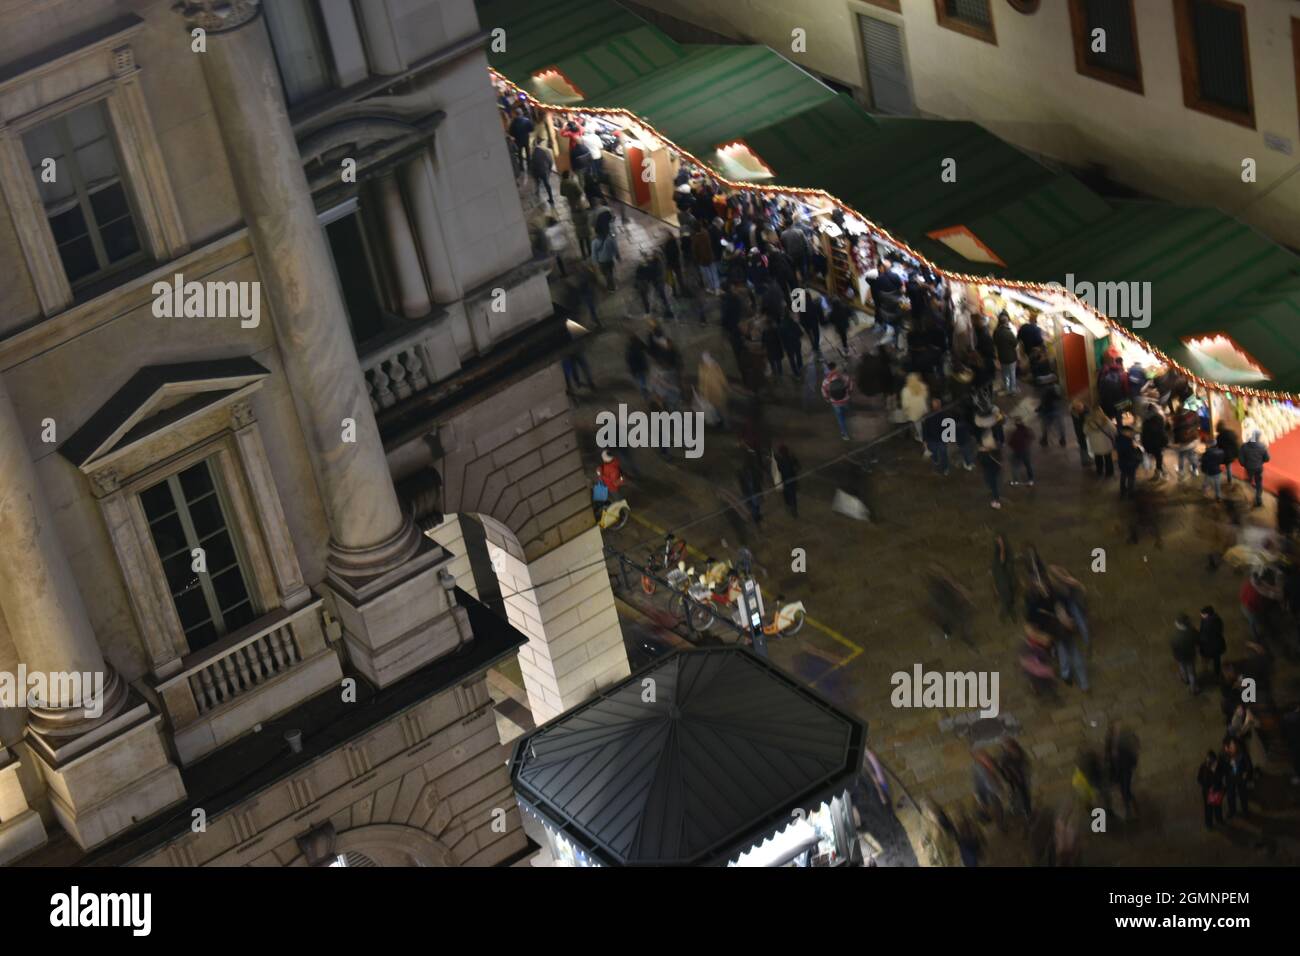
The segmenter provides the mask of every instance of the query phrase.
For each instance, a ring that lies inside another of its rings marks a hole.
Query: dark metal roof
[[[860,769],[867,730],[862,722],[840,711],[798,681],[745,648],[727,647],[677,651],[518,741],[510,770],[519,800],[586,853],[605,865],[721,865],[789,822],[794,808],[815,809],[825,798],[848,787]]]

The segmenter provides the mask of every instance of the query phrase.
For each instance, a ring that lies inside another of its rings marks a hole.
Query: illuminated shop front
[[[517,741],[510,775],[527,830],[546,847],[555,866],[843,866],[863,863],[850,795],[863,762],[866,727],[746,647],[682,650],[664,658]]]

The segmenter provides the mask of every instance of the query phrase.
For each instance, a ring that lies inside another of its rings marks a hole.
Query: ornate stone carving
[[[261,0],[180,0],[171,7],[184,18],[189,28],[201,28],[210,33],[218,33],[237,29],[255,18],[260,12]]]
[[[248,401],[241,401],[234,403],[231,407],[231,425],[233,429],[237,431],[252,425],[255,421],[255,417],[251,405]]]
[[[102,498],[120,489],[120,475],[113,468],[93,473],[90,477],[94,489],[95,497]]]
[[[122,77],[135,71],[135,62],[133,49],[129,45],[116,48],[112,51],[112,60],[113,72],[115,76]]]

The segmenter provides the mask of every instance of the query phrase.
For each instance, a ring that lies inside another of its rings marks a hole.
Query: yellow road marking
[[[835,665],[832,670],[845,665],[864,652],[864,648],[853,642],[836,630],[820,622],[810,615],[806,615],[805,620],[809,624],[842,645],[850,649],[852,653],[846,658]],[[667,531],[634,512],[629,512],[629,517],[634,521],[661,536],[667,535]],[[704,559],[709,556],[688,543],[686,550],[693,556]]]

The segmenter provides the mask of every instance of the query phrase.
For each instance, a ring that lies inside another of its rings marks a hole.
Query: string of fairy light
[[[864,224],[866,232],[876,241],[890,246],[921,264],[929,271],[950,281],[971,285],[986,285],[1042,297],[1058,296],[1069,300],[1079,309],[1089,314],[1113,334],[1147,352],[1165,365],[1176,369],[1192,382],[1203,389],[1269,401],[1299,402],[1300,396],[1296,394],[1208,380],[1169,356],[1162,350],[1126,329],[1116,321],[1064,287],[991,276],[980,276],[938,267],[923,254],[835,196],[820,188],[782,186],[730,181],[711,166],[661,133],[649,122],[626,108],[547,104],[541,101],[490,66],[489,73],[504,86],[525,99],[533,108],[547,113],[584,115],[615,118],[645,129],[678,155],[698,168],[715,183],[728,190],[778,198],[797,197],[807,205],[816,205],[809,199],[815,199],[834,207]]]

